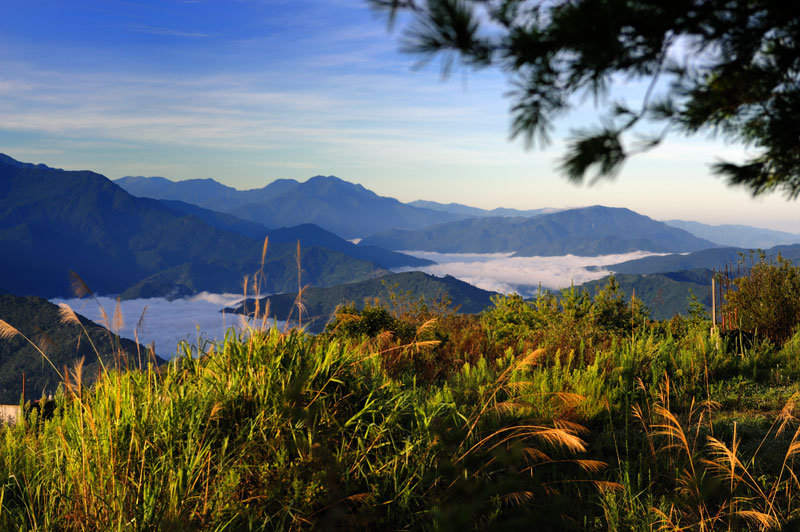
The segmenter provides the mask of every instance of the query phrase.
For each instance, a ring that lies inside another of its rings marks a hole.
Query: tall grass
[[[33,417],[3,432],[0,455],[0,529],[297,529],[320,525],[351,528],[435,526],[455,508],[470,508],[470,522],[496,525],[521,508],[542,507],[559,490],[560,479],[540,474],[555,464],[574,466],[575,476],[588,479],[601,468],[601,463],[576,458],[586,450],[579,426],[566,421],[542,423],[527,400],[524,373],[539,354],[463,371],[457,391],[448,386],[419,386],[411,374],[402,379],[391,378],[380,363],[384,353],[369,353],[341,340],[318,341],[297,331],[251,330],[242,337],[229,333],[222,345],[213,345],[198,359],[186,345],[183,355],[161,370],[109,371],[92,389],[61,388],[54,418],[46,420]],[[464,489],[473,495],[463,499]]]
[[[787,530],[799,523],[797,458],[800,450],[799,332],[780,345],[759,339],[747,345],[720,336],[701,315],[655,323],[637,301],[625,302],[613,284],[594,298],[571,289],[560,299],[545,295],[531,305],[514,296],[495,300],[495,307],[478,317],[459,316],[437,305],[395,300],[392,307],[345,305],[325,333],[314,337],[298,329],[270,329],[265,309],[257,308],[242,333],[228,332],[223,342],[191,346],[182,343],[178,356],[164,367],[129,368],[124,362],[105,367],[95,386],[83,387],[82,364],[66,369],[52,418],[32,412],[21,422],[0,432],[0,530],[117,530],[484,529],[591,530]],[[258,294],[261,276],[257,273],[248,286]],[[297,321],[302,320],[302,298],[297,298]]]

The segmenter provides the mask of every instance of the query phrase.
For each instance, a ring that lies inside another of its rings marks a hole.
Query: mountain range
[[[306,223],[291,227],[283,227],[271,230],[260,224],[177,200],[158,200],[163,204],[179,212],[196,216],[209,225],[217,228],[260,240],[269,237],[269,242],[295,244],[300,243],[301,247],[317,246],[341,252],[352,257],[373,262],[384,268],[419,267],[433,264],[431,261],[373,246],[358,246],[314,224]]]
[[[91,288],[99,293],[119,293],[140,282],[166,290],[241,292],[244,275],[253,275],[260,268],[262,241],[210,225],[195,214],[187,214],[153,199],[134,197],[102,175],[88,171],[67,171],[19,162],[0,154],[0,249],[4,258],[0,265],[0,278],[5,289],[17,295],[64,296],[71,294],[69,270],[77,272]],[[386,269],[372,262],[316,246],[300,249],[304,283],[327,285],[375,277],[387,273]],[[297,286],[296,245],[278,242],[270,246],[265,265],[266,282],[262,288],[269,291],[287,291]]]
[[[475,218],[437,225],[417,230],[405,230],[395,229],[375,234],[362,240],[359,245],[375,245],[395,250],[417,250],[447,253],[487,253],[510,252],[517,256],[554,256],[571,254],[589,256],[623,253],[642,250],[657,252],[686,252],[715,247],[714,243],[697,237],[687,232],[656,221],[627,209],[593,206],[540,215],[532,218],[518,217],[493,217]]]
[[[507,208],[483,209],[458,203],[450,203],[446,204],[433,201],[421,200],[417,200],[408,203],[408,205],[449,213],[464,217],[477,217],[498,216],[515,217],[513,216],[532,217],[557,211],[560,209],[546,208],[524,210]]]
[[[346,239],[361,238],[374,232],[397,228],[411,229],[463,218],[451,213],[404,204],[396,199],[380,196],[358,184],[354,184],[332,176],[315,176],[303,182],[289,179],[276,180],[262,188],[247,190],[238,190],[221,184],[211,179],[196,179],[174,182],[161,177],[134,177],[128,176],[114,181],[132,195],[156,199],[181,201],[228,214],[272,228],[292,226],[309,223],[316,224]]]
[[[644,249],[668,251],[677,249],[662,225],[660,234],[650,233],[642,238],[630,233],[631,227],[612,227],[609,234],[589,234],[589,241],[575,241],[575,230],[562,231],[551,226],[549,235],[541,228],[544,242],[536,242],[531,249],[524,250],[525,236],[510,237],[504,244],[496,240],[504,236],[508,227],[513,226],[512,233],[524,230],[525,220],[512,221],[508,218],[534,218],[582,209],[563,210],[544,208],[526,210],[499,208],[488,210],[461,204],[419,200],[404,204],[393,198],[382,197],[363,187],[332,176],[315,176],[303,182],[291,179],[278,179],[258,189],[238,190],[211,179],[196,179],[173,181],[160,177],[125,177],[115,181],[133,195],[161,199],[177,208],[181,208],[176,201],[217,212],[212,216],[218,219],[225,214],[233,216],[238,220],[237,227],[229,224],[224,228],[252,236],[254,228],[245,226],[243,222],[257,223],[259,227],[274,228],[313,224],[347,239],[367,239],[363,244],[377,243],[377,238],[409,239],[409,243],[392,249],[427,249],[417,245],[412,248],[413,239],[402,230],[420,230],[427,233],[420,237],[430,242],[430,226],[437,226],[435,231],[473,231],[466,238],[486,238],[481,244],[453,243],[449,249],[500,249],[526,255],[542,249],[544,254],[558,254],[568,247],[587,255],[619,252],[630,250],[640,244],[647,245]],[[800,243],[800,235],[779,231],[740,225],[712,225],[680,220],[670,220],[663,223],[670,227],[683,230],[703,241],[680,249],[698,249],[697,245],[708,247],[729,246],[748,248],[765,248],[781,244]],[[557,240],[567,235],[573,242],[567,245],[557,243],[547,246],[547,240]],[[598,223],[592,217],[599,213],[592,213],[577,223]],[[446,226],[448,222],[463,221],[463,226]],[[660,247],[652,240],[667,238]],[[212,225],[211,216],[206,213],[204,220]],[[471,220],[476,218],[490,219],[483,222]],[[437,251],[447,248],[436,244]]]
[[[779,245],[800,244],[800,234],[742,225],[710,225],[692,221],[676,220],[669,220],[664,222],[668,225],[686,230],[696,236],[710,240],[722,246],[738,247],[751,249],[755,248],[764,249]]]
[[[160,296],[179,297],[203,291],[241,292],[244,276],[253,276],[260,268],[263,238],[269,239],[261,291],[288,294],[297,287],[297,243],[301,250],[302,283],[317,287],[337,287],[325,292],[308,291],[329,302],[334,294],[375,292],[382,282],[366,282],[389,275],[391,269],[423,268],[432,262],[398,252],[405,249],[449,253],[507,253],[518,257],[572,255],[595,256],[642,250],[670,254],[608,266],[625,280],[623,286],[665,285],[698,284],[700,277],[676,272],[699,271],[735,264],[746,247],[720,248],[713,239],[747,238],[758,242],[795,238],[789,233],[742,226],[713,226],[683,221],[658,222],[628,209],[597,206],[557,211],[550,209],[480,209],[456,203],[446,204],[419,200],[408,205],[332,176],[317,176],[302,182],[283,178],[258,189],[240,191],[209,179],[174,182],[163,178],[126,177],[114,182],[91,171],[66,171],[18,161],[0,154],[0,250],[5,258],[0,264],[3,288],[18,295],[65,296],[71,293],[68,271],[75,270],[97,293],[120,294],[123,299]],[[800,244],[770,248],[766,255],[800,259]],[[367,235],[357,245],[341,236]],[[678,296],[666,308],[680,307]]]

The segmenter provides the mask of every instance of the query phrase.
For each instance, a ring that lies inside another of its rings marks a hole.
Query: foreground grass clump
[[[541,420],[526,398],[531,392],[525,377],[540,353],[463,367],[449,384],[419,385],[411,373],[390,377],[384,368],[386,353],[372,352],[338,340],[315,339],[300,332],[252,332],[248,337],[229,337],[200,357],[182,356],[160,370],[109,372],[90,390],[66,384],[58,395],[53,419],[31,417],[0,434],[0,530],[210,529],[219,530],[329,528],[370,529],[379,526],[395,528],[489,527],[512,523],[533,512],[545,528],[560,529],[573,523],[566,515],[569,486],[561,486],[563,478],[591,480],[603,464],[580,459],[585,449],[580,426],[565,420]]]
[[[571,288],[558,295],[544,294],[530,303],[517,296],[495,298],[493,307],[479,316],[455,321],[435,308],[409,313],[376,306],[343,307],[326,334],[379,346],[387,352],[404,349],[399,338],[439,341],[418,358],[401,358],[405,367],[389,357],[383,364],[393,372],[407,368],[418,378],[434,385],[446,381],[453,390],[462,390],[461,376],[478,355],[481,364],[502,364],[509,356],[516,360],[535,349],[540,354],[525,372],[526,404],[541,419],[567,419],[590,429],[585,435],[589,458],[609,464],[599,474],[607,490],[581,490],[582,481],[561,470],[562,483],[579,492],[567,514],[584,529],[611,530],[788,530],[800,525],[800,506],[796,502],[800,489],[796,462],[800,454],[800,371],[800,331],[781,344],[752,330],[719,331],[699,304],[691,304],[689,316],[653,322],[639,301],[625,301],[617,285],[613,282],[594,296]],[[798,332],[796,321],[789,328]]]

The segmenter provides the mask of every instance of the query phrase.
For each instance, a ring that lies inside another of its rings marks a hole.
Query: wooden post
[[[716,287],[715,278],[712,276],[712,306],[712,331],[716,329]]]

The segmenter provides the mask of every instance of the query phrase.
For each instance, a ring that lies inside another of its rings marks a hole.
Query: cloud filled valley
[[[580,284],[607,276],[612,272],[602,267],[649,256],[665,254],[640,251],[629,253],[586,257],[571,255],[543,257],[512,257],[513,253],[491,253],[487,254],[457,253],[442,253],[422,251],[402,251],[407,254],[434,261],[435,265],[419,268],[414,268],[436,276],[450,275],[483,289],[506,293],[517,292],[526,297],[534,296],[540,283],[543,288],[556,289]],[[597,270],[588,270],[588,266],[598,266]],[[401,271],[407,271],[412,268],[406,268]]]
[[[153,341],[157,355],[168,359],[175,356],[177,344],[181,341],[186,341],[191,345],[198,345],[198,329],[200,333],[199,341],[208,340],[222,341],[227,329],[233,326],[240,330],[242,322],[240,316],[223,315],[220,310],[241,300],[241,295],[233,294],[214,294],[203,292],[192,297],[172,300],[161,298],[134,299],[120,302],[120,306],[124,324],[119,332],[122,337],[134,339],[134,330],[143,314],[142,325],[138,332],[139,340],[142,345],[148,345]],[[73,310],[97,323],[103,324],[103,318],[99,307],[92,299],[51,299],[53,303],[67,303]],[[97,298],[113,324],[116,300],[111,297],[101,296]]]

